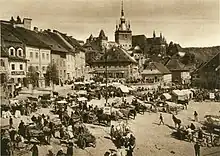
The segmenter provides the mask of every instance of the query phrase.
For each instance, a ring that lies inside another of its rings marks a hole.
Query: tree
[[[50,63],[48,67],[47,66],[46,76],[45,74],[45,79],[49,84],[52,83],[52,90],[54,90],[54,84],[57,84],[59,81],[59,77],[57,67],[55,63]]]
[[[36,70],[35,67],[31,66],[29,66],[27,74],[28,83],[31,84],[32,84],[32,93],[33,95],[33,91],[36,86],[38,86],[39,75]]]

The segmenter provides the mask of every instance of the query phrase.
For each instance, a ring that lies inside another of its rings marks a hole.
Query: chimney
[[[23,25],[25,29],[31,30],[31,25],[32,19],[28,18],[24,18],[23,21]]]
[[[37,32],[38,32],[38,27],[34,27],[34,31]]]

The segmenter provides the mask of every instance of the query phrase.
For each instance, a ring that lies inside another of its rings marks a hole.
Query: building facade
[[[101,58],[97,60],[92,63],[91,67],[93,71],[93,74],[105,77],[106,76],[106,72],[107,70],[108,78],[113,78],[126,79],[133,78],[138,76],[138,64],[127,52],[127,51],[122,48],[118,47],[113,47],[110,49],[106,50],[106,52]]]
[[[142,82],[151,84],[155,84],[155,83],[159,85],[160,86],[168,86],[172,84],[172,75],[170,71],[162,64],[157,62],[150,62],[141,73],[142,78]]]

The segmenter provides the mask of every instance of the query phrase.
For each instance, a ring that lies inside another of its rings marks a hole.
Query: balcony
[[[23,71],[11,71],[11,75],[25,75],[25,72]]]

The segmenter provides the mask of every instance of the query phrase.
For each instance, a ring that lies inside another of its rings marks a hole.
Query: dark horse
[[[177,124],[179,129],[181,125],[181,120],[175,117],[175,115],[172,115],[172,118],[174,122],[175,126],[176,129]]]
[[[111,119],[110,115],[106,114],[103,113],[103,110],[98,110],[96,115],[98,119],[99,124],[103,123],[109,125],[110,125]]]

